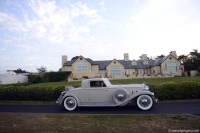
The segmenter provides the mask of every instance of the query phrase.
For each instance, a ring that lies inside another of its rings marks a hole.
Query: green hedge
[[[57,82],[67,80],[68,76],[72,73],[69,71],[65,71],[67,72],[47,72],[40,74],[32,74],[28,75],[28,82],[30,83],[37,84],[35,83],[50,82]]]
[[[64,91],[65,87],[66,86],[49,87],[37,87],[19,86],[7,86],[9,87],[0,86],[0,100],[27,100],[50,101],[55,101],[59,96],[62,91]]]
[[[42,81],[42,79],[41,75],[37,74],[38,75],[34,74],[30,74],[29,76],[28,74],[28,82],[31,83],[36,84],[37,83],[41,83]]]
[[[42,74],[43,82],[57,82],[65,80],[67,80],[68,76],[72,73],[69,71],[65,71],[67,72],[47,72]]]
[[[200,84],[199,82],[191,81],[186,81],[182,82],[178,82],[180,83],[174,82],[167,82],[156,85],[149,85],[151,91],[155,92],[155,96],[160,100],[170,100],[187,99],[199,99],[200,97]]]
[[[48,87],[44,87],[26,86],[0,86],[0,100],[31,100],[50,101],[55,101],[59,96],[62,91],[64,91],[65,87],[66,86]],[[200,82],[186,81],[188,82],[181,82],[177,83],[173,82],[167,82],[155,85],[153,84],[148,84],[150,88],[150,91],[155,92],[155,96],[160,100],[169,100],[188,99],[200,99]],[[73,87],[79,87],[79,84],[76,84],[78,85]]]

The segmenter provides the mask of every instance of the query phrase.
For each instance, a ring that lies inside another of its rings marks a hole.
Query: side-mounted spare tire
[[[147,95],[140,95],[137,99],[137,105],[139,109],[144,110],[149,110],[153,107],[154,103],[154,102],[151,96]]]
[[[113,95],[113,101],[117,104],[119,104],[124,103],[120,106],[124,106],[122,105],[129,103],[127,102],[123,103],[128,97],[128,92],[124,89],[118,89],[120,90],[116,90]]]

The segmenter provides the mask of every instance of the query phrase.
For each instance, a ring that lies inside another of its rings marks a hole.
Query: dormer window
[[[144,60],[143,63],[143,65],[148,65],[148,60]]]
[[[136,60],[132,60],[132,65],[137,65],[137,64]]]

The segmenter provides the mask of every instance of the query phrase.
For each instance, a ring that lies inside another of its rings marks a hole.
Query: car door
[[[109,101],[109,89],[105,86],[97,87],[99,86],[90,86],[89,90],[88,88],[89,95],[89,99],[91,103],[96,104],[108,103]],[[102,80],[101,82],[103,82]]]
[[[83,89],[78,90],[78,96],[81,103],[90,103],[89,97],[89,93],[87,92],[90,90],[85,88]]]

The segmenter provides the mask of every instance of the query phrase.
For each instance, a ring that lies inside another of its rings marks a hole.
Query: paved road
[[[78,108],[74,111],[66,111],[63,106],[53,105],[0,105],[0,112],[4,112],[21,113],[56,113],[75,114],[189,114],[196,115],[200,116],[200,102],[182,102],[178,103],[157,103],[152,110],[146,111],[142,111],[137,108],[137,106],[114,107],[80,107]]]

